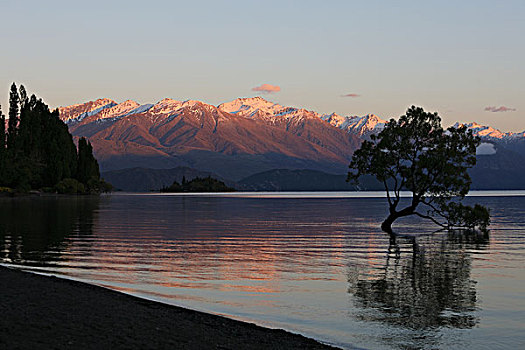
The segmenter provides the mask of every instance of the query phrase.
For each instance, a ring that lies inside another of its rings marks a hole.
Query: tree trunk
[[[398,218],[394,216],[396,215],[390,214],[383,222],[381,225],[381,229],[385,232],[391,235],[393,234],[392,227],[391,228],[392,223]]]
[[[414,214],[415,207],[418,206],[414,204],[399,211],[397,211],[391,207],[390,209],[390,213],[386,219],[385,219],[381,225],[381,229],[385,232],[391,235],[395,234],[394,233],[392,229],[392,225],[394,221],[401,217],[408,216]]]

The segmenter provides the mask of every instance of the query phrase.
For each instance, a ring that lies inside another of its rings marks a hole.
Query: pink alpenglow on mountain
[[[96,101],[91,101],[81,104],[77,104],[65,107],[59,107],[60,116],[63,121],[67,121],[75,119],[80,120],[87,116],[94,115],[98,113],[104,109],[112,107],[118,104],[115,101],[105,98],[101,99],[97,99]]]
[[[470,123],[465,124],[459,123],[453,124],[455,128],[462,126],[466,126],[468,129],[472,130],[474,135],[484,138],[491,139],[507,140],[521,138],[525,137],[525,131],[518,133],[512,132],[508,132],[504,133],[499,130],[489,126],[485,126],[474,122]]]
[[[344,174],[354,151],[358,148],[363,139],[368,139],[371,134],[380,132],[384,128],[386,121],[373,114],[362,116],[342,116],[334,113],[325,115],[301,108],[285,106],[268,101],[260,97],[238,99],[216,106],[194,100],[182,101],[166,98],[154,104],[140,104],[130,100],[118,104],[108,98],[60,108],[60,116],[66,123],[75,138],[86,137],[90,140],[103,171],[137,167],[164,169],[182,166],[210,172],[235,181],[256,173],[276,169],[311,169],[336,174]],[[525,133],[503,133],[493,128],[473,123],[466,125],[484,139],[516,140]]]
[[[298,169],[316,169],[337,173],[345,172],[352,153],[360,144],[359,138],[322,120],[316,112],[276,104],[259,97],[244,99],[239,99],[223,104],[218,107],[194,100],[180,101],[167,98],[155,104],[140,105],[132,101],[127,101],[120,104],[111,103],[89,102],[77,106],[75,110],[65,107],[60,109],[68,114],[61,114],[61,118],[66,121],[74,137],[88,137],[103,170],[110,170],[134,167],[169,168],[184,166],[206,171],[211,171],[225,178],[239,179],[258,172],[279,168]]]
[[[325,115],[321,116],[322,119],[337,127],[342,129],[348,132],[359,136],[368,135],[372,133],[378,133],[385,127],[386,121],[373,114],[366,115],[361,117],[357,116],[341,116],[335,113],[329,115]]]
[[[285,107],[275,103],[267,101],[261,97],[254,97],[250,98],[239,98],[230,102],[224,103],[218,106],[219,109],[225,112],[248,118],[261,117],[268,116],[273,117],[277,115],[283,115],[284,110],[291,110],[289,109],[297,110],[290,107]]]

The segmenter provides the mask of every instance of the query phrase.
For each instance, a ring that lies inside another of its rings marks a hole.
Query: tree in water
[[[489,209],[477,204],[473,207],[463,205],[461,202],[469,191],[471,180],[467,170],[476,164],[476,149],[481,140],[465,127],[443,129],[438,114],[425,112],[421,107],[412,106],[397,120],[391,119],[379,134],[371,136],[371,141],[364,141],[359,149],[354,154],[349,168],[348,179],[357,183],[361,175],[372,175],[384,185],[389,207],[389,214],[380,227],[386,232],[393,233],[392,224],[399,218],[414,215],[427,219],[444,228],[478,228],[485,229],[490,223]],[[402,190],[410,191],[412,195],[409,205],[400,208]]]

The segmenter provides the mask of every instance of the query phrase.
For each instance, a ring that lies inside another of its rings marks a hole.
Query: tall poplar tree
[[[9,148],[14,147],[18,129],[17,131],[19,120],[19,102],[20,100],[16,85],[14,82],[11,86],[9,102],[9,110],[8,115],[9,119],[8,124],[8,131],[7,144]]]
[[[7,153],[6,144],[6,134],[5,132],[6,128],[5,121],[5,117],[2,112],[1,109],[1,104],[0,107],[0,184],[5,180],[6,158],[6,151]]]
[[[80,139],[78,151],[66,124],[59,117],[59,110],[50,111],[48,106],[34,95],[28,98],[25,88],[21,85],[19,92],[13,82],[10,92],[8,131],[6,136],[5,119],[0,110],[0,186],[15,188],[20,191],[27,191],[31,189],[55,189],[60,191],[59,186],[62,182],[62,188],[66,188],[67,193],[85,193],[85,188],[92,193],[111,190],[111,186],[100,179],[100,175],[98,163],[94,157],[91,144],[84,138]],[[68,183],[79,190],[71,192],[67,189]]]
[[[77,176],[77,180],[87,185],[90,180],[100,180],[99,166],[97,161],[93,155],[93,149],[91,144],[86,138],[82,137],[79,141],[78,146],[78,157]]]
[[[2,112],[1,109],[1,104],[0,107],[0,154],[4,154],[6,145],[6,132],[5,117]]]
[[[28,101],[28,98],[26,90],[24,86],[22,85],[20,85],[19,91],[20,105],[21,109]]]

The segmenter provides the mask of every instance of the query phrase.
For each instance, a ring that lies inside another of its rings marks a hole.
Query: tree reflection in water
[[[379,322],[408,330],[419,331],[437,329],[443,327],[465,329],[474,327],[479,322],[475,314],[477,300],[475,282],[471,277],[471,257],[469,249],[485,249],[488,244],[488,233],[457,232],[441,233],[421,237],[391,236],[385,263],[383,267],[355,266],[349,271],[349,291],[352,295],[357,311],[355,316],[360,320]]]
[[[80,232],[85,235],[91,233],[96,213],[102,198],[95,196],[78,196],[56,197],[4,198],[0,199],[0,262],[14,264],[20,264],[38,266],[48,266],[53,265],[62,260],[62,252],[68,247],[68,238]]]

